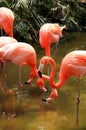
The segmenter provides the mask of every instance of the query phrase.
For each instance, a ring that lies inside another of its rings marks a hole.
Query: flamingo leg
[[[3,79],[3,80],[4,92],[6,88],[6,72],[5,74],[6,63],[2,61],[1,60],[1,65],[3,73],[2,75]],[[3,28],[1,26],[1,36],[3,36]]]
[[[1,36],[3,36],[3,30],[1,26]]]
[[[78,84],[78,91],[77,102],[76,115],[76,125],[78,125],[78,120],[79,110],[80,98],[80,85],[81,79],[79,79]]]
[[[7,78],[6,73],[6,69],[5,71],[6,67],[6,62],[1,61],[1,65],[3,73],[2,71],[3,84],[3,87],[1,88],[4,95],[4,92],[6,94],[7,85],[6,84],[6,76]],[[3,111],[2,115],[6,117],[7,119],[7,112]]]
[[[21,66],[19,66],[19,83],[20,95],[20,103],[22,103],[22,87],[23,87],[22,83],[21,70]]]
[[[4,87],[4,89],[5,91],[7,87],[6,86],[6,76],[7,78],[5,69],[6,67],[6,62],[2,62],[2,67],[3,75],[2,73],[3,81],[4,86],[3,84]]]
[[[50,46],[47,46],[45,49],[46,56],[50,56]]]

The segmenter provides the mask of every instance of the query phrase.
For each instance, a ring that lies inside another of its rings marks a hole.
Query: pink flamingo
[[[83,75],[86,74],[86,51],[82,50],[75,50],[77,51],[73,51],[69,53],[63,58],[60,69],[59,75],[59,79],[58,83],[55,83],[54,81],[54,77],[56,70],[56,65],[54,60],[50,57],[43,57],[40,61],[40,65],[38,71],[40,76],[49,81],[50,84],[53,89],[51,93],[49,98],[45,99],[45,101],[49,102],[53,99],[57,97],[58,95],[56,91],[56,89],[57,89],[63,86],[67,79],[72,76],[77,76],[79,80],[79,85],[80,85],[80,80],[81,80]],[[40,70],[41,71],[43,71],[43,64],[47,64],[46,65],[48,64],[51,63],[53,67],[51,72],[50,75],[50,76],[43,75],[42,77]],[[78,125],[78,109],[80,101],[80,86],[79,87],[78,85],[78,90],[77,105],[77,115],[76,122]]]
[[[41,47],[45,49],[46,56],[50,56],[50,48],[51,44],[52,44],[57,42],[57,44],[59,40],[62,36],[63,38],[62,34],[62,30],[67,27],[64,25],[65,26],[60,26],[56,23],[46,23],[40,28],[39,35],[39,42],[41,46]]]
[[[37,76],[38,76],[38,74],[36,66],[36,53],[34,48],[30,45],[26,43],[20,42],[16,42],[13,44],[8,44],[1,48],[0,49],[0,59],[4,61],[8,61],[13,62],[13,63],[18,65],[20,66],[19,69],[19,87],[22,88],[21,77],[21,67],[24,65],[29,65],[30,67],[30,73],[29,78],[26,83],[28,84],[31,83],[32,80]],[[37,83],[41,89],[42,91],[46,91],[46,90],[43,85],[44,85],[43,80],[39,77],[37,81]]]
[[[53,67],[52,68],[52,72],[51,70],[50,76],[43,75],[42,77],[47,80],[48,80],[50,84],[53,89],[57,89],[63,86],[63,85],[68,78],[72,76],[78,76],[79,79],[83,78],[82,77],[86,72],[86,51],[80,50],[75,50],[77,51],[73,51],[69,53],[63,58],[60,69],[59,76],[59,82],[57,83],[54,82],[54,77],[56,70],[56,64],[54,60],[50,57],[44,56],[46,57],[44,57],[40,60],[40,64],[38,70],[40,74],[42,73],[40,71],[44,70],[43,69],[43,64],[49,65],[47,64],[51,63]],[[55,97],[53,97],[54,98],[56,98],[56,94]],[[52,97],[51,98],[50,96],[51,100],[52,100]],[[48,102],[48,99],[47,100]]]
[[[10,43],[18,42],[17,41],[15,38],[6,36],[1,36],[0,39],[0,48]],[[3,65],[2,61],[0,61],[2,66],[3,66]]]
[[[0,39],[0,48],[10,43],[14,44],[12,43],[16,42],[18,41],[15,39],[16,38],[6,36],[1,36]],[[6,80],[5,67],[5,62],[4,62],[0,60],[1,66],[3,70],[3,76],[4,82],[4,86],[6,86],[5,80]]]
[[[6,33],[11,37],[13,37],[13,27],[14,19],[14,15],[12,11],[11,10],[11,9],[5,7],[1,7],[0,10],[0,27],[3,28]]]

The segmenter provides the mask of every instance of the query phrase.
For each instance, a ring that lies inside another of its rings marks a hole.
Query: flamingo
[[[15,64],[19,65],[19,85],[20,89],[22,88],[21,77],[21,67],[25,65],[29,65],[30,69],[30,73],[29,78],[26,83],[28,84],[31,83],[32,80],[37,76],[38,76],[37,84],[40,88],[42,91],[46,91],[46,88],[44,88],[44,83],[43,81],[38,75],[36,64],[36,53],[34,48],[30,45],[26,43],[22,42],[16,42],[13,44],[8,44],[1,48],[0,49],[0,59],[4,61],[9,61]]]
[[[78,124],[78,113],[79,109],[80,97],[80,82],[84,74],[86,74],[86,51],[84,50],[75,50],[77,51],[73,51],[69,53],[63,58],[60,69],[59,75],[59,79],[58,83],[55,83],[54,81],[54,77],[56,70],[56,64],[54,60],[50,57],[44,56],[46,57],[44,57],[40,60],[40,64],[38,70],[39,76],[44,78],[44,79],[48,80],[52,88],[52,91],[49,98],[45,99],[44,101],[50,102],[52,99],[56,98],[57,95],[58,97],[58,92],[57,94],[56,89],[60,88],[61,87],[62,87],[69,77],[73,76],[77,76],[79,80],[78,92],[77,103],[77,110],[76,114],[77,112],[76,119],[76,124]],[[53,67],[51,72],[50,75],[50,76],[43,75],[43,77],[40,71],[43,71],[43,67],[44,65],[42,64],[46,64],[47,65],[48,64],[51,63]]]
[[[11,10],[11,9],[5,7],[1,7],[0,10],[0,27],[3,28],[6,33],[11,37],[13,37],[13,27],[14,19],[14,15],[12,11]]]
[[[56,64],[55,62],[51,57],[45,56],[40,60],[40,64],[38,70],[39,75],[45,79],[49,81],[50,84],[53,89],[57,89],[63,86],[63,85],[69,77],[73,76],[77,76],[79,79],[80,80],[85,73],[86,75],[86,51],[82,50],[75,50],[77,51],[73,51],[69,53],[63,58],[60,69],[59,76],[59,82],[57,83],[54,82],[54,77],[56,70]],[[43,71],[43,64],[49,65],[47,64],[51,63],[53,67],[52,68],[52,72],[51,70],[50,76],[43,75],[42,76],[41,71]],[[57,96],[53,97],[54,98]],[[50,98],[52,99],[51,96]],[[48,102],[48,99],[47,100]]]
[[[18,42],[17,41],[15,38],[6,36],[1,36],[0,39],[0,48],[10,43]],[[1,64],[3,65],[2,61]]]
[[[12,43],[16,42],[18,41],[15,39],[16,38],[6,36],[1,36],[0,39],[0,48],[10,43],[14,44]],[[5,68],[5,62],[4,62],[0,60],[1,65],[3,69],[3,76],[4,82],[4,86],[6,86],[5,79],[6,79]]]
[[[51,44],[56,43],[57,41],[57,44],[59,40],[62,36],[63,38],[62,34],[62,30],[66,28],[66,25],[62,26],[60,26],[56,23],[46,23],[43,25],[42,26],[40,29],[39,34],[39,42],[41,46],[41,47],[45,49],[46,56],[50,56],[50,48]]]

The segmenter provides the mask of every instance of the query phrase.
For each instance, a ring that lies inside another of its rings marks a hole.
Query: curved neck
[[[54,78],[56,70],[56,66],[55,61],[51,60],[53,61],[50,60],[50,62],[52,65],[52,70],[50,74],[50,80],[49,80],[51,87],[55,88],[59,88],[64,84],[65,80],[66,79],[64,79],[59,76],[59,80],[58,83],[56,83],[54,82]]]
[[[51,63],[52,67],[52,69],[50,75],[50,82],[51,80],[50,84],[53,80],[54,82],[54,78],[56,71],[56,64],[54,60],[50,59],[49,62]]]

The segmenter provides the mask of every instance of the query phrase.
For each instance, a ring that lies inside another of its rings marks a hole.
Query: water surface
[[[79,110],[79,122],[77,127],[76,124],[76,107],[77,89],[78,81],[77,77],[73,77],[69,78],[62,88],[61,87],[58,91],[59,97],[52,102],[47,104],[44,102],[42,102],[42,98],[44,98],[48,97],[51,91],[51,89],[47,81],[45,81],[45,86],[48,90],[48,92],[44,93],[41,92],[41,91],[36,84],[36,78],[31,84],[31,85],[26,86],[28,85],[23,84],[23,96],[22,103],[21,105],[20,98],[20,93],[18,87],[18,71],[19,67],[18,66],[11,63],[7,63],[6,65],[7,81],[7,86],[5,86],[9,89],[12,89],[14,95],[14,99],[8,94],[7,98],[5,93],[1,96],[0,105],[0,130],[10,130],[8,129],[17,130],[86,130],[86,117],[85,119],[86,111],[86,91],[85,87],[86,83],[86,76],[84,76],[81,82],[81,91],[80,96],[81,98]],[[52,56],[55,60],[57,64],[57,71],[55,76],[55,80],[57,83],[58,79],[58,75],[60,67],[61,62],[64,56],[71,51],[79,49],[86,50],[86,33],[80,33],[65,33],[64,35],[64,39],[61,39],[57,49],[54,44],[51,49],[51,54]],[[35,46],[35,47],[37,54],[37,66],[38,68],[39,61],[42,56],[45,55],[44,50],[39,46]],[[29,67],[26,66],[22,68],[22,81],[23,83],[28,79]],[[0,86],[4,87],[3,86],[2,81],[2,70],[0,70]],[[13,112],[17,116],[11,117],[11,116]],[[4,112],[5,112],[9,115],[6,119],[5,115],[6,116]],[[45,69],[45,73],[47,73],[47,66]]]

